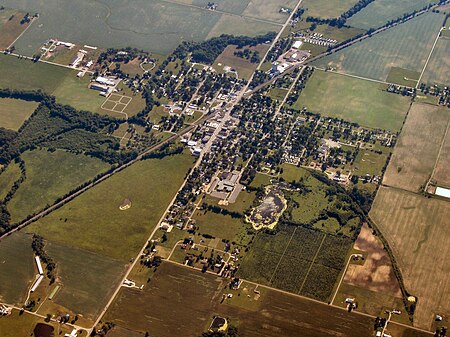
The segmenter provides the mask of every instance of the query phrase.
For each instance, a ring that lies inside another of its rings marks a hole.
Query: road
[[[331,298],[330,304],[334,304],[333,303],[336,297],[340,287],[342,283],[352,258],[358,255],[359,254],[351,254],[348,260],[343,273],[337,287],[332,299]]]
[[[416,85],[416,89],[419,87],[421,80],[429,62],[432,56],[434,50],[441,34],[441,33],[445,28],[446,27],[441,27],[438,33],[431,50],[429,54],[423,69],[420,75]]]

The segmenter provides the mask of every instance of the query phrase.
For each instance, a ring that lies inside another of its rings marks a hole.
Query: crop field
[[[347,24],[351,26],[368,30],[368,29],[381,27],[389,21],[394,20],[406,13],[411,13],[416,10],[420,10],[431,3],[437,2],[433,0],[398,0],[394,1],[386,0],[378,0],[371,3],[362,10],[347,20]]]
[[[17,99],[1,98],[0,101],[0,127],[1,127],[17,131],[23,123],[33,112],[37,107],[38,103],[34,102],[30,102]]]
[[[39,5],[35,1],[29,0],[18,3],[13,0],[4,0],[4,5],[31,12],[39,12],[40,17],[15,44],[19,52],[28,55],[33,55],[48,38],[54,38],[75,43],[97,46],[103,49],[109,48],[130,46],[154,52],[160,54],[168,54],[183,41],[190,40],[201,41],[218,33],[224,27],[238,35],[249,34],[258,34],[276,30],[279,25],[269,22],[257,20],[253,17],[260,18],[260,10],[264,11],[262,18],[278,22],[286,20],[287,16],[279,13],[280,6],[284,4],[290,5],[294,0],[286,0],[281,4],[268,0],[259,0],[247,6],[248,1],[236,2],[228,1],[226,7],[239,14],[243,13],[246,17],[234,16],[225,13],[210,11],[200,7],[194,1],[194,6],[180,3],[157,0],[116,0],[106,3],[63,0],[56,6],[48,2]],[[80,13],[79,17],[67,18],[58,14],[62,12],[71,13]],[[203,0],[198,4],[203,6]],[[233,24],[227,27],[229,23]]]
[[[138,162],[109,178],[100,184],[92,188],[54,212],[42,219],[27,228],[28,232],[36,232],[52,242],[83,249],[122,261],[127,262],[138,252],[159,220],[170,201],[176,193],[193,161],[192,156],[188,154],[182,154],[159,159],[151,159]],[[126,198],[132,201],[131,208],[123,211],[118,208]],[[67,235],[68,231],[78,235]]]
[[[239,276],[253,281],[310,297],[323,301],[327,301],[344,264],[344,260],[353,240],[342,237],[336,237],[314,230],[302,227],[282,226],[275,235],[258,233],[248,253],[244,258],[239,270]]]
[[[283,23],[288,19],[288,14],[280,13],[280,10],[282,7],[287,8],[294,9],[298,1],[296,0],[280,0],[276,1],[270,0],[250,0],[248,7],[244,10],[242,14],[249,17],[258,18]]]
[[[437,161],[436,165],[432,179],[437,181],[438,185],[443,186],[450,187],[450,173],[448,169],[450,166],[450,124],[447,130],[446,136],[441,148],[441,152]]]
[[[5,238],[0,241],[0,302],[4,302],[11,304],[22,305],[26,297],[27,290],[37,273],[35,269],[34,255],[31,246],[31,237],[20,233],[16,233]]]
[[[432,85],[436,84],[441,85],[448,85],[450,81],[450,61],[448,57],[447,57],[450,53],[450,38],[446,37],[441,37],[438,41],[429,62],[422,78],[422,82]]]
[[[2,75],[0,78],[0,88],[7,88],[21,90],[35,90],[40,89],[50,94],[55,91],[55,90],[68,74],[76,75],[72,70],[43,63],[35,63],[30,60],[23,59],[19,59],[13,56],[7,56],[0,53],[0,72]]]
[[[14,41],[29,25],[29,23],[21,24],[21,21],[25,14],[25,13],[9,9],[0,10],[0,50],[2,51],[8,48]]]
[[[25,161],[26,173],[26,179],[17,190],[14,196],[8,204],[8,209],[11,214],[11,222],[15,223],[40,210],[48,204],[51,205],[57,198],[62,196],[83,183],[95,177],[96,175],[109,169],[110,165],[98,159],[82,155],[78,155],[61,150],[52,152],[44,150],[27,151],[20,156]]]
[[[325,19],[330,18],[336,18],[349,9],[355,4],[357,3],[357,0],[339,0],[335,1],[321,0],[306,0],[302,2],[302,7],[306,10],[304,15],[307,16],[317,17]]]
[[[308,81],[298,100],[293,106],[300,111],[303,107],[307,107],[308,111],[319,113],[325,116],[340,118],[366,127],[397,131],[401,128],[406,112],[408,111],[410,99],[402,96],[389,93],[385,91],[385,86],[380,84],[334,73],[316,70],[313,75]],[[364,95],[359,94],[363,91]]]
[[[424,185],[430,177],[438,157],[439,149],[450,119],[450,112],[445,108],[424,104],[415,103],[412,107],[408,116],[401,134],[394,150],[390,163],[387,168],[386,173],[383,180],[383,184],[409,190],[417,193]]]
[[[61,288],[52,301],[69,309],[73,312],[81,314],[87,319],[95,319],[101,309],[106,303],[119,282],[126,265],[122,262],[67,245],[61,245],[51,242],[46,245],[46,250],[53,259],[57,266],[58,281],[63,284]],[[41,312],[44,316],[47,312]]]
[[[414,71],[421,72],[424,66],[433,44],[445,17],[442,13],[440,14],[429,12],[381,33],[375,35],[356,44],[313,62],[313,64],[324,68],[331,67],[336,69],[342,72],[385,81],[392,67],[396,67]]]
[[[198,336],[208,328],[214,314],[229,318],[229,323],[238,327],[239,335],[250,336],[284,337],[297,335],[301,332],[302,337],[314,337],[319,335],[323,337],[340,336],[357,337],[370,335],[372,328],[372,319],[346,312],[342,310],[294,296],[259,287],[261,295],[252,305],[246,294],[246,290],[232,291],[234,298],[220,304],[224,287],[226,283],[224,279],[209,274],[205,274],[183,267],[167,263],[163,263],[143,292],[123,288],[117,299],[106,315],[106,319],[131,332],[161,336]],[[242,288],[254,288],[254,286],[246,283]],[[252,298],[255,293],[248,291]]]
[[[11,162],[4,170],[0,175],[0,200],[3,200],[8,193],[11,189],[15,181],[16,181],[20,178],[21,174],[20,166],[14,162]]]
[[[450,228],[448,224],[448,215],[450,211],[450,203],[433,198],[427,198],[417,194],[387,187],[380,187],[370,213],[371,217],[383,234],[392,249],[398,265],[401,271],[407,291],[418,298],[414,321],[416,326],[429,330],[434,322],[434,313],[440,313],[449,314],[450,293],[448,291],[448,276],[450,272],[449,247],[447,243],[450,239]]]

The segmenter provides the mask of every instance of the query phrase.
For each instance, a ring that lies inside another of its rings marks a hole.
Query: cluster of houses
[[[319,33],[313,33],[309,35],[304,35],[302,34],[300,35],[303,39],[304,42],[316,45],[327,47],[332,47],[336,45],[338,41],[334,39],[323,37],[323,34]]]
[[[74,56],[69,64],[70,68],[71,67],[82,70],[76,76],[80,77],[84,76],[85,71],[92,67],[94,65],[94,61],[88,57],[89,53],[88,49],[93,50],[97,50],[97,47],[86,45],[83,48],[78,50],[76,55]],[[41,51],[44,57],[48,57],[56,53],[65,49],[72,50],[76,45],[73,43],[62,41],[55,39],[50,39],[41,47]]]
[[[305,62],[311,55],[308,51],[300,50],[303,44],[302,40],[297,40],[293,42],[293,43],[290,49],[279,57],[278,60],[273,63],[269,73],[272,77],[282,74],[287,70],[297,64]]]

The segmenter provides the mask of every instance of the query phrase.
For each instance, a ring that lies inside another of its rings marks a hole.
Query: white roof
[[[296,49],[300,48],[303,43],[302,41],[298,40],[299,41],[295,41],[292,46],[292,47]]]
[[[437,187],[435,193],[436,195],[441,196],[446,198],[450,198],[450,189],[445,188],[441,187]]]

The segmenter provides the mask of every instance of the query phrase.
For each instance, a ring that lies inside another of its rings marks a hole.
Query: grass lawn
[[[114,175],[100,184],[90,189],[61,208],[27,228],[31,232],[36,232],[53,242],[88,250],[126,262],[138,252],[159,220],[170,201],[176,193],[193,161],[192,155],[186,154],[181,154],[160,159],[152,159],[137,162],[128,168]],[[126,198],[131,200],[132,204],[130,209],[122,211],[118,208]],[[78,234],[74,235],[68,235],[68,231]]]
[[[355,159],[353,167],[355,175],[362,176],[367,174],[372,175],[381,175],[382,170],[386,163],[387,158],[387,154],[380,154],[367,150],[360,150],[357,155]]]
[[[377,128],[394,131],[400,130],[405,115],[409,107],[410,98],[392,94],[384,91],[384,86],[374,82],[354,78],[338,74],[316,70],[311,78],[307,83],[306,87],[302,92],[294,107],[299,110],[305,107],[312,112],[319,113],[325,116],[340,118],[364,126],[372,128]]]
[[[289,182],[296,181],[300,180],[302,177],[306,177],[310,175],[309,171],[303,168],[293,165],[285,163],[283,163],[282,166],[282,170],[281,177],[285,180]]]
[[[256,192],[249,192],[245,190],[242,190],[237,198],[235,203],[230,203],[227,205],[220,205],[220,207],[230,211],[237,212],[243,214],[245,210],[246,210],[252,206],[253,202],[256,197]],[[212,196],[207,196],[204,201],[209,204],[212,205],[218,205],[218,203],[219,199],[211,197]]]
[[[13,161],[13,162],[10,163],[0,175],[0,200],[3,200],[12,187],[15,181],[16,181],[20,178],[21,174],[20,166]]]
[[[49,94],[53,93],[58,86],[63,82],[66,76],[71,75],[75,76],[75,72],[69,69],[39,62],[35,63],[29,60],[23,59],[18,59],[17,57],[0,54],[0,72],[3,76],[0,76],[0,88],[7,88],[21,90],[35,90],[40,89]]]
[[[257,173],[251,183],[250,186],[255,187],[262,187],[270,184],[271,179],[274,179],[274,177],[265,174],[259,173]]]
[[[193,218],[196,220],[196,224],[199,228],[197,231],[198,233],[211,235],[217,238],[226,239],[233,241],[236,236],[244,225],[243,220],[238,218],[233,218],[228,215],[219,214],[209,211],[197,211]]]
[[[16,99],[4,98],[0,98],[0,127],[1,127],[17,131],[23,123],[33,112],[37,108],[38,104],[37,102],[32,102]]]
[[[272,98],[272,100],[276,100],[280,102],[282,102],[286,95],[288,91],[287,89],[281,88],[271,88],[268,93],[268,96]]]
[[[26,297],[28,287],[34,279],[34,276],[38,273],[35,269],[34,255],[31,247],[32,237],[18,232],[3,239],[0,243],[0,300],[10,304],[22,304]],[[1,323],[2,318],[0,318]]]
[[[83,183],[93,178],[98,174],[107,170],[110,166],[101,160],[83,155],[77,155],[61,150],[51,152],[44,149],[40,150],[28,151],[20,155],[25,162],[26,172],[27,178],[21,185],[12,199],[8,204],[8,209],[11,214],[11,222],[14,223],[23,219],[27,216],[40,210],[48,204],[52,204],[57,198],[62,196]]]
[[[325,0],[306,0],[302,2],[302,6],[305,10],[305,17],[309,16],[323,18],[323,19],[332,18],[336,18],[349,9],[358,1],[356,0],[337,0],[333,1]]]
[[[420,73],[416,71],[409,70],[396,67],[392,67],[390,71],[386,80],[387,82],[411,87],[415,87],[416,84],[420,76]]]

